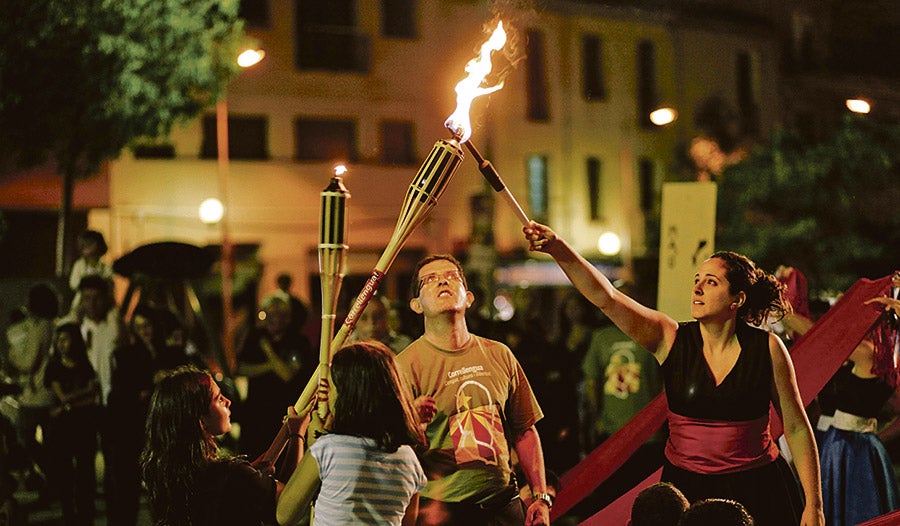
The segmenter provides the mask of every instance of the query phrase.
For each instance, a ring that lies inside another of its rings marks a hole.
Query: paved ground
[[[62,511],[58,499],[47,502],[40,502],[38,492],[26,489],[24,482],[20,482],[14,497],[18,513],[17,518],[9,521],[8,526],[22,526],[27,525],[41,526],[62,525]],[[106,504],[103,496],[98,493],[98,497],[96,501],[96,511],[95,526],[107,526],[106,509]],[[138,526],[152,526],[152,521],[145,500],[142,498],[138,519]]]

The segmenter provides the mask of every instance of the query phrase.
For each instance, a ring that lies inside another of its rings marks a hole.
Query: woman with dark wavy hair
[[[230,412],[231,403],[208,373],[191,366],[183,366],[168,373],[156,383],[146,427],[147,439],[141,458],[141,468],[144,482],[147,488],[151,512],[155,523],[168,526],[245,525],[274,524],[277,498],[284,486],[269,473],[258,469],[242,458],[221,455],[215,437],[226,433],[231,429]],[[304,430],[298,419],[291,419],[293,428],[285,463],[290,471],[296,465],[298,438]]]
[[[664,313],[645,307],[615,288],[606,277],[549,228],[533,222],[523,230],[532,250],[550,254],[580,291],[625,333],[654,355],[661,366],[669,408],[668,419],[670,434],[666,447],[662,480],[674,484],[692,502],[708,498],[732,499],[747,507],[757,524],[819,526],[824,524],[820,473],[812,430],[802,404],[791,359],[780,337],[759,328],[769,317],[780,317],[791,309],[784,297],[784,286],[744,256],[731,252],[717,252],[699,265],[691,292],[691,315],[694,321],[680,323]],[[805,496],[802,500],[793,472],[778,449],[769,427],[770,403],[784,422],[784,430]]]
[[[412,525],[417,519],[418,493],[425,485],[426,477],[413,448],[424,444],[424,435],[417,423],[406,384],[401,381],[391,350],[379,341],[365,341],[345,346],[334,355],[331,368],[332,383],[328,401],[333,420],[328,433],[315,440],[287,484],[278,505],[279,524],[294,524],[309,513],[309,507],[315,497],[314,525],[371,524]]]

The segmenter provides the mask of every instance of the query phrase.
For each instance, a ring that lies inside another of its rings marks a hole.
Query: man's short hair
[[[680,490],[670,483],[666,482],[659,482],[645,488],[638,494],[633,503],[631,511],[631,526],[676,526],[690,504]]]
[[[753,518],[742,504],[736,501],[728,499],[711,498],[695,502],[684,513],[678,526],[754,526]]]
[[[468,288],[466,278],[461,263],[453,256],[449,254],[439,254],[423,257],[417,264],[412,274],[410,288],[410,298],[417,298],[419,295],[419,273],[422,267],[435,261],[448,261],[455,265],[459,271],[462,278],[463,284],[468,291]]]
[[[83,277],[80,281],[78,287],[79,291],[83,291],[86,289],[97,290],[104,294],[110,293],[111,287],[111,282],[106,278],[95,274],[91,274]]]

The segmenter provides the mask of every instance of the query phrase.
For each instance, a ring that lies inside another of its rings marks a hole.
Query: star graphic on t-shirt
[[[470,401],[472,397],[471,396],[464,393],[460,393],[459,396],[462,408],[465,410],[470,410]]]

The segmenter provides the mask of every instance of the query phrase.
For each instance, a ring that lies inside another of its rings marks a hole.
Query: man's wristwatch
[[[548,509],[552,509],[553,505],[553,496],[548,493],[533,493],[533,500],[536,501],[540,500],[546,502]]]

